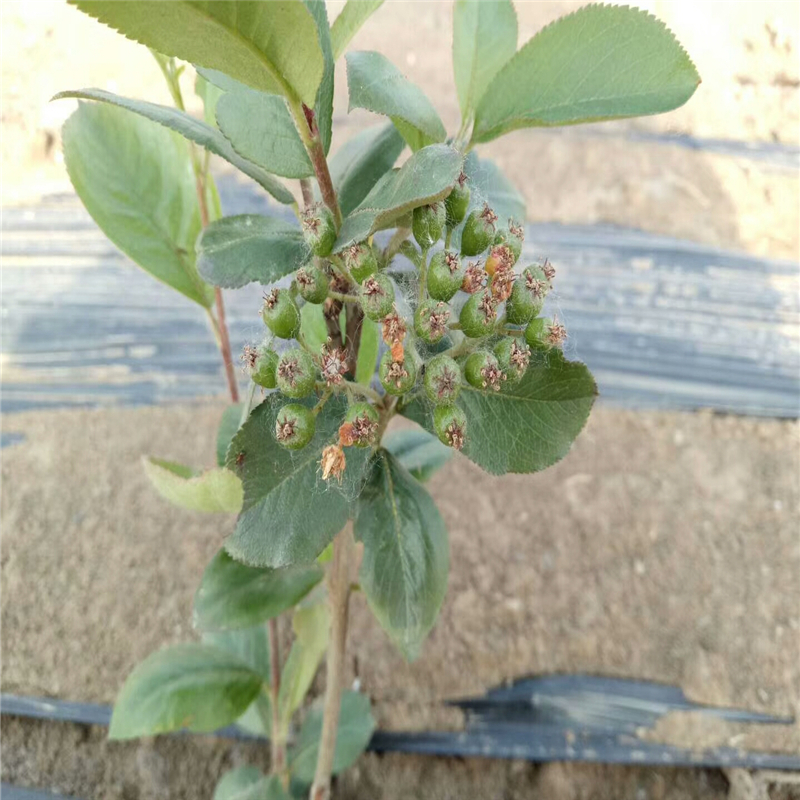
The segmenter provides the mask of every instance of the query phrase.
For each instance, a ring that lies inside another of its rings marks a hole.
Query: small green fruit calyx
[[[433,299],[446,302],[452,299],[463,283],[465,271],[458,254],[452,251],[447,250],[435,253],[431,259],[428,269],[427,280],[428,292]]]
[[[459,319],[462,331],[468,338],[481,338],[494,332],[497,319],[497,302],[488,289],[483,289],[470,297],[462,308]]]
[[[468,383],[476,388],[499,391],[505,376],[495,355],[487,351],[479,351],[471,354],[467,359],[465,365],[465,376]]]
[[[509,383],[516,383],[523,377],[529,365],[531,355],[529,346],[518,337],[509,337],[503,338],[494,348],[494,353],[501,369]]]
[[[546,296],[550,288],[550,284],[545,275],[543,268],[536,266],[525,268],[514,284],[506,309],[508,321],[513,324],[525,324],[540,313]]]
[[[475,256],[487,249],[494,239],[495,231],[496,214],[485,204],[482,211],[478,212],[474,211],[468,216],[462,232],[461,247],[461,254],[465,256]]]
[[[370,245],[366,241],[346,248],[342,254],[343,259],[346,267],[356,282],[361,283],[369,276],[378,271],[378,263],[375,253]]]
[[[534,318],[527,326],[525,330],[525,340],[531,348],[546,349],[553,347],[561,347],[567,336],[566,328],[556,320],[545,318]]]
[[[446,219],[445,204],[441,200],[432,204],[418,207],[413,210],[412,223],[412,231],[415,239],[421,248],[429,248],[441,238],[445,224]]]
[[[290,403],[281,408],[276,418],[275,429],[275,435],[278,442],[284,447],[291,450],[299,450],[306,446],[314,436],[315,430],[315,417],[310,409],[297,403]]]
[[[285,339],[291,339],[296,337],[300,329],[300,312],[294,300],[287,290],[274,288],[264,295],[264,304],[262,310],[262,319],[267,326],[277,337]]]
[[[495,245],[505,244],[510,247],[514,255],[515,262],[520,258],[524,239],[524,228],[516,223],[513,219],[509,219],[508,224],[508,229],[498,231],[494,240]]]
[[[442,405],[434,408],[434,429],[441,442],[457,450],[461,450],[464,444],[467,425],[466,415],[457,405]]]
[[[325,205],[318,203],[305,208],[301,216],[301,225],[306,244],[314,255],[321,257],[327,257],[331,253],[336,240],[336,231],[332,213]]]
[[[271,349],[262,345],[257,348],[247,345],[244,349],[242,357],[245,367],[252,381],[263,388],[271,389],[276,387],[276,371],[279,358],[277,353]]]
[[[379,321],[391,312],[395,297],[394,287],[389,277],[382,274],[376,274],[365,279],[360,288],[361,305],[365,315],[373,321]]]
[[[434,344],[440,341],[448,331],[448,324],[451,312],[449,308],[444,302],[432,300],[425,300],[417,307],[414,317],[414,329],[418,337],[427,344]]]
[[[381,359],[379,366],[379,378],[382,385],[388,394],[398,396],[405,394],[415,385],[417,375],[413,357],[405,355],[402,361],[395,360],[391,350],[385,353]]]
[[[324,302],[328,295],[330,280],[327,274],[322,270],[312,264],[308,264],[297,271],[295,279],[300,296],[309,303],[316,304],[320,304]]]
[[[442,354],[434,357],[426,364],[424,379],[424,388],[429,399],[437,405],[450,405],[455,402],[460,392],[462,383],[460,367],[456,361],[447,355]]]
[[[366,402],[358,402],[351,405],[346,413],[345,420],[339,431],[340,443],[345,446],[367,447],[374,444],[379,424],[379,416],[377,410],[370,404]]]
[[[470,189],[466,185],[467,176],[462,172],[459,177],[451,192],[445,200],[446,220],[447,227],[453,228],[460,224],[466,215],[470,199]]]
[[[297,398],[305,397],[314,391],[317,375],[317,369],[311,356],[304,350],[300,348],[291,348],[283,353],[277,365],[277,388],[288,397]]]

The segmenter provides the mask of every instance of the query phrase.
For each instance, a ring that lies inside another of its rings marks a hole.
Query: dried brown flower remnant
[[[428,316],[428,327],[432,338],[440,338],[446,334],[451,312],[444,302],[438,302],[435,307],[431,310]]]
[[[278,363],[277,370],[278,377],[283,379],[291,386],[296,386],[298,375],[302,375],[302,369],[297,358],[285,357]]]
[[[278,290],[274,288],[269,292],[264,294],[264,305],[267,309],[271,310],[275,307],[278,302],[279,296]]]
[[[491,289],[493,297],[500,302],[507,300],[511,295],[516,276],[513,271],[513,267],[505,265],[497,268],[492,281]]]
[[[346,467],[346,457],[340,444],[326,446],[323,450],[320,462],[320,466],[322,470],[322,478],[327,481],[331,478],[336,478],[340,484]]]
[[[296,273],[296,277],[297,283],[303,286],[313,286],[315,282],[314,277],[302,266]]]
[[[463,427],[454,421],[449,424],[445,430],[445,434],[449,444],[452,447],[456,450],[460,450],[464,447],[465,435]]]
[[[393,361],[403,363],[405,359],[405,352],[403,343],[400,341],[396,341],[391,344],[391,352]]]
[[[562,346],[567,336],[566,328],[556,319],[554,319],[551,325],[548,326],[547,342],[553,346]]]
[[[555,277],[556,273],[555,269],[548,259],[545,259],[544,263],[542,266],[542,271],[547,279],[551,284]]]
[[[500,244],[492,248],[486,261],[485,269],[488,274],[493,276],[496,271],[505,270],[510,270],[513,266],[515,262],[514,253],[508,245],[504,244]]]
[[[341,384],[344,375],[348,369],[346,356],[344,352],[337,348],[330,348],[324,344],[322,351],[320,362],[320,368],[323,379],[329,387]]]
[[[462,290],[470,294],[474,294],[485,286],[488,276],[480,262],[470,262],[466,268],[462,285]]]
[[[249,345],[245,345],[243,352],[240,358],[243,363],[242,369],[246,372],[254,369],[258,358],[258,349]]]
[[[537,279],[531,272],[527,272],[525,277],[526,283],[526,287],[536,299],[541,299],[545,296],[548,286],[547,282]]]
[[[398,389],[402,388],[404,379],[410,375],[404,365],[404,362],[393,361],[389,366],[386,373],[386,380],[395,384]]]
[[[522,373],[524,373],[529,365],[531,356],[529,349],[526,349],[520,346],[515,339],[512,343],[509,358],[509,364],[514,367]]]
[[[279,421],[276,425],[276,437],[279,442],[291,440],[295,434],[296,423],[296,419],[288,419],[281,423]]]
[[[486,202],[479,216],[489,224],[494,225],[498,219],[496,214],[490,207]]]
[[[478,307],[483,313],[487,321],[490,321],[495,319],[497,315],[497,301],[487,292],[481,299],[478,305]]]
[[[488,364],[480,370],[480,374],[483,379],[483,388],[490,388],[495,391],[499,391],[501,387],[501,383],[505,378],[505,376],[501,369],[495,364]]]
[[[344,422],[339,429],[339,437],[341,446],[364,445],[369,444],[373,441],[378,428],[378,423],[365,415],[360,415],[350,422]]]
[[[397,343],[402,343],[407,331],[407,326],[405,321],[397,312],[396,308],[382,320],[382,338],[387,345],[391,345]]]
[[[460,260],[457,254],[449,251],[447,251],[444,256],[445,264],[448,268],[451,274],[455,273],[459,269],[460,265]]]
[[[509,233],[517,238],[521,241],[524,241],[524,237],[525,235],[523,226],[516,224],[513,219],[509,219],[508,223],[508,227]]]

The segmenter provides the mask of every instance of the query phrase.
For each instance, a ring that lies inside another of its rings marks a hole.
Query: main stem
[[[329,800],[331,777],[333,767],[344,677],[345,650],[348,620],[348,608],[351,584],[350,569],[354,548],[352,528],[349,524],[338,534],[333,543],[333,553],[328,576],[328,594],[331,613],[331,635],[327,653],[327,669],[322,728],[315,776],[310,795],[310,800]]]

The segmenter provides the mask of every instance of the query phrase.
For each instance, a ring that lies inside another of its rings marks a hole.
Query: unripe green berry
[[[496,245],[506,244],[510,247],[515,257],[515,261],[519,259],[521,254],[524,238],[524,231],[523,227],[515,223],[513,219],[509,219],[508,224],[508,228],[498,231],[493,242]]]
[[[403,395],[413,388],[416,382],[417,373],[413,358],[408,353],[402,362],[395,361],[390,350],[385,353],[381,359],[379,366],[379,379],[387,393],[396,396]]]
[[[299,450],[306,446],[315,435],[315,417],[310,409],[297,403],[290,403],[281,408],[276,418],[275,433],[277,441],[284,447],[291,450]]]
[[[262,310],[262,317],[264,322],[277,337],[287,339],[295,338],[299,332],[300,326],[300,313],[296,303],[287,290],[274,288],[264,296],[264,304]]]
[[[441,238],[446,220],[445,205],[441,200],[432,204],[418,207],[413,210],[412,223],[412,231],[415,239],[421,248],[429,248]]]
[[[518,277],[513,286],[511,294],[506,307],[507,319],[511,324],[525,324],[540,313],[547,293],[549,289],[549,284],[542,269],[536,265],[525,269]]]
[[[374,443],[379,423],[379,416],[377,410],[368,402],[358,402],[351,405],[347,411],[344,424],[340,429],[340,441],[346,446],[367,447]]]
[[[311,356],[304,350],[300,348],[292,348],[282,353],[277,366],[277,388],[288,397],[297,398],[305,397],[313,392],[317,378],[317,369]]]
[[[446,220],[447,227],[453,228],[460,224],[466,215],[468,209],[470,197],[470,189],[465,185],[466,177],[462,172],[451,192],[445,200]]]
[[[371,275],[363,281],[359,291],[361,304],[364,314],[373,321],[381,321],[392,309],[395,297],[394,287],[390,278],[383,274]]]
[[[465,269],[458,255],[454,252],[449,250],[436,252],[431,259],[428,269],[427,278],[427,286],[429,294],[433,299],[448,302],[460,288],[464,279]]]
[[[497,303],[490,290],[484,289],[471,295],[462,308],[459,319],[462,332],[470,338],[481,338],[494,332],[497,319]]]
[[[312,264],[308,264],[297,271],[295,278],[299,293],[307,302],[314,304],[321,304],[327,299],[330,280],[327,274],[322,270]]]
[[[434,429],[441,442],[457,450],[461,450],[464,444],[467,422],[465,413],[457,405],[444,405],[434,408]]]
[[[271,389],[276,387],[276,370],[279,358],[275,351],[263,345],[257,348],[246,346],[242,357],[252,381],[261,387]]]
[[[450,405],[456,400],[460,392],[462,381],[460,368],[457,362],[449,356],[442,354],[434,357],[426,364],[424,379],[424,387],[427,395],[432,402],[438,405]]]
[[[527,326],[525,330],[525,340],[532,348],[543,349],[561,345],[566,336],[566,332],[560,324],[549,318],[534,318]]]
[[[496,214],[486,204],[481,212],[474,211],[470,213],[464,225],[461,241],[461,255],[466,256],[475,256],[487,249],[494,239],[495,231]]]
[[[345,265],[353,277],[358,283],[362,283],[367,277],[378,271],[378,262],[374,251],[368,243],[363,242],[351,246],[345,249],[342,254]]]
[[[333,216],[329,208],[320,202],[306,208],[301,217],[301,225],[306,244],[314,255],[322,257],[328,256],[331,252],[337,237]]]
[[[427,344],[435,344],[441,340],[447,332],[451,312],[448,306],[443,302],[438,302],[434,300],[426,300],[418,305],[414,317],[414,329],[418,337]]]
[[[530,360],[530,348],[526,342],[519,337],[509,337],[502,338],[494,349],[494,354],[497,358],[500,367],[509,383],[516,383],[522,378],[527,370]]]
[[[502,382],[506,378],[495,355],[487,351],[479,351],[471,354],[466,360],[464,371],[467,382],[477,388],[499,391]]]

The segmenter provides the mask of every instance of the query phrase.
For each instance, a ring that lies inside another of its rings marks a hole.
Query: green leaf
[[[293,619],[295,638],[282,672],[278,703],[282,730],[287,731],[293,713],[302,703],[310,687],[328,645],[330,622],[330,614],[326,602],[317,602],[296,610]]]
[[[545,353],[534,354],[526,374],[519,383],[505,387],[499,392],[480,390],[465,384],[457,402],[467,416],[466,441],[463,452],[480,467],[493,474],[537,472],[552,465],[565,456],[586,422],[597,394],[596,384],[584,363],[567,361],[559,349],[554,348]],[[430,413],[418,400],[402,412],[432,432],[433,428]]]
[[[168,2],[144,3],[133,0],[68,0],[71,4],[126,36],[168,56],[172,56],[212,69],[220,70],[247,85],[264,92],[296,96],[312,107],[323,74],[324,64],[314,20],[305,5],[289,0],[274,0],[262,3],[233,0],[226,2],[203,2],[199,0],[172,0]]]
[[[339,251],[350,244],[362,241],[377,230],[417,207],[442,199],[450,192],[461,171],[463,160],[461,155],[448,145],[436,144],[424,148],[414,153],[399,170],[393,170],[382,177],[362,202],[344,221],[334,251]]]
[[[194,472],[191,468],[171,462],[153,458],[143,457],[142,462],[147,476],[160,495],[175,505],[188,510],[210,513],[237,513],[242,507],[243,495],[241,481],[233,472],[224,468],[214,468],[201,473]]]
[[[213,800],[289,800],[289,796],[284,788],[278,775],[265,776],[256,768],[248,766],[243,766],[226,773],[218,783],[213,796]]]
[[[108,238],[137,264],[155,277],[201,305],[209,308],[213,301],[213,291],[202,281],[195,267],[194,244],[201,227],[195,182],[186,145],[178,136],[144,119],[130,115],[123,110],[107,105],[81,104],[65,123],[63,130],[63,151],[69,177],[78,195],[92,217]]]
[[[332,774],[338,774],[351,766],[365,751],[375,729],[375,721],[371,713],[369,697],[361,693],[352,691],[345,691],[342,695]],[[299,736],[294,746],[290,748],[288,755],[292,778],[301,783],[309,784],[313,782],[322,728],[322,707],[316,706],[308,712],[301,728]]]
[[[239,630],[212,632],[203,633],[203,642],[208,645],[232,655],[260,676],[262,682],[269,687],[271,675],[270,647],[268,633],[265,625],[262,624]]]
[[[359,499],[353,533],[365,546],[359,578],[370,608],[389,637],[407,659],[411,660],[417,656],[422,642],[434,624],[446,592],[449,563],[448,535],[444,523],[432,498],[419,482],[387,450],[381,449],[378,453],[370,476]]]
[[[383,444],[414,477],[422,482],[426,481],[437,471],[452,458],[454,451],[440,442],[437,437],[417,428],[392,431],[384,438]]]
[[[325,154],[328,154],[331,142],[333,106],[335,61],[332,50],[331,31],[328,20],[325,0],[303,0],[313,17],[317,28],[320,48],[323,54],[324,64],[323,76],[318,89],[314,105],[316,120]]]
[[[329,165],[332,180],[337,192],[342,213],[346,216],[361,203],[382,176],[391,169],[405,146],[404,140],[392,122],[381,126],[374,126],[359,133],[343,145],[330,160]]]
[[[216,104],[223,92],[216,86],[198,72],[195,79],[195,94],[203,101],[204,113],[204,122],[210,127],[216,127]]]
[[[209,283],[225,288],[238,288],[254,281],[265,285],[276,281],[298,268],[308,258],[308,250],[298,227],[279,219],[258,215],[239,215],[222,218],[205,228],[197,242],[198,270]]]
[[[678,108],[691,97],[701,80],[691,60],[666,26],[644,11],[624,6],[588,5],[546,27],[524,45],[493,79],[477,108],[472,142],[485,142],[522,127],[567,125],[656,114]]]
[[[278,412],[289,399],[273,392],[253,411],[232,442],[228,454],[228,466],[241,477],[244,490],[244,503],[235,531],[225,544],[226,550],[237,560],[253,566],[282,567],[297,563],[310,563],[320,554],[348,520],[352,501],[360,493],[370,456],[368,449],[347,448],[347,466],[340,486],[335,480],[327,482],[322,479],[319,463],[323,447],[338,441],[338,431],[346,410],[346,401],[339,397],[331,398],[317,415],[315,437],[303,450],[293,453],[280,446],[275,439],[275,422]],[[316,397],[295,401],[313,407]]]
[[[227,450],[231,441],[240,427],[243,405],[242,403],[238,403],[227,406],[223,412],[218,429],[216,447],[217,460],[218,466],[224,467],[225,465]]]
[[[228,653],[207,645],[192,643],[178,645],[158,651],[139,664],[127,678],[115,704],[110,725],[109,739],[126,739],[169,732],[185,728],[197,732],[210,732],[235,721],[255,699],[261,688],[262,679],[246,665]]]
[[[261,782],[265,777],[258,768],[251,766],[241,766],[225,773],[218,782],[214,791],[213,800],[241,800],[248,797],[248,791]]]
[[[353,37],[373,13],[382,5],[384,0],[348,0],[344,7],[335,20],[331,28],[331,35],[334,59],[338,60]]]
[[[315,586],[322,580],[323,570],[316,565],[302,565],[277,569],[249,567],[234,560],[222,549],[217,554],[206,569],[195,597],[194,608],[194,622],[196,627],[202,630],[215,630],[245,628],[262,622],[276,616],[297,603]]]
[[[379,331],[378,324],[364,317],[362,325],[360,343],[357,360],[355,380],[360,383],[369,385],[374,374],[379,350]]]
[[[291,204],[295,201],[291,192],[271,175],[259,166],[236,153],[226,138],[215,128],[190,116],[186,113],[175,108],[123,97],[98,89],[82,89],[84,90],[60,92],[53,99],[73,98],[99,101],[123,108],[170,129],[227,161],[243,173],[257,182],[279,202],[285,204]]]
[[[319,352],[321,347],[327,340],[328,336],[328,332],[322,305],[307,303],[301,308],[301,333],[310,349],[315,352]]]
[[[217,103],[216,116],[218,126],[233,148],[241,157],[259,165],[269,172],[288,178],[303,178],[313,175],[313,168],[291,115],[282,97],[263,93],[243,86],[237,91],[225,92]]]
[[[462,116],[467,117],[481,99],[488,85],[499,70],[516,52],[518,29],[516,13],[510,0],[494,0],[490,2],[480,2],[476,0],[457,0],[454,7],[453,38],[453,60],[455,80]]]
[[[394,65],[379,53],[371,51],[350,52],[346,57],[349,98],[349,112],[356,108],[361,108],[390,117],[413,150],[417,150],[426,145],[445,141],[446,130],[433,105],[418,87],[406,79]]]

